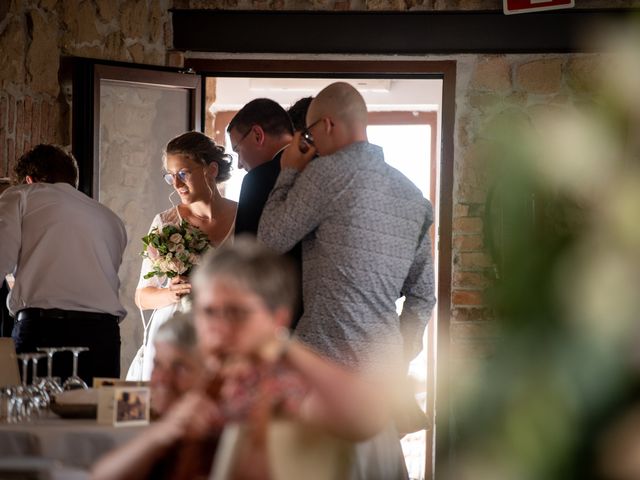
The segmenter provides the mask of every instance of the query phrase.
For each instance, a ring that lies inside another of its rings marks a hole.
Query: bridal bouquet
[[[154,227],[149,234],[142,238],[144,245],[141,255],[152,262],[153,269],[143,277],[146,279],[156,276],[172,278],[179,275],[188,275],[194,266],[198,264],[200,257],[210,246],[208,238],[202,231],[183,220],[180,225],[167,224],[161,227]]]

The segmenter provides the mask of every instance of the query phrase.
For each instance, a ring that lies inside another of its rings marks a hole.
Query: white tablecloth
[[[90,480],[90,471],[64,466],[55,461],[36,457],[20,456],[22,457],[0,457],[0,478],[43,480]]]
[[[0,423],[0,458],[29,456],[58,461],[67,466],[84,469],[88,469],[97,459],[110,450],[126,442],[142,431],[145,427],[115,427],[98,425],[95,420],[65,420],[57,418],[39,419],[28,423],[14,424]]]

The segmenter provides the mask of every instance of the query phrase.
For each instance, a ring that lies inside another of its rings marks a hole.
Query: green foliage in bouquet
[[[141,255],[152,262],[152,270],[143,277],[147,279],[155,276],[172,278],[181,275],[189,275],[194,266],[198,264],[200,258],[210,246],[208,238],[204,232],[183,220],[180,225],[168,224],[160,228],[155,227],[146,235],[142,239],[144,246]]]

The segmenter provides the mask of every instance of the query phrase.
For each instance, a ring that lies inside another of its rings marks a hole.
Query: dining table
[[[0,422],[0,473],[15,468],[26,468],[30,465],[35,469],[66,469],[70,471],[87,472],[96,461],[106,453],[125,443],[144,430],[148,426],[115,426],[100,424],[94,419],[62,419],[51,413],[44,417],[19,423]],[[73,478],[83,478],[81,475]]]

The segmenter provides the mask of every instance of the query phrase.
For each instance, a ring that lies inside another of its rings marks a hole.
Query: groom
[[[245,233],[256,236],[262,212],[280,172],[282,151],[291,143],[294,131],[291,119],[283,107],[273,100],[265,98],[258,98],[247,103],[233,118],[227,128],[234,152],[238,155],[238,167],[247,171],[242,183],[238,204],[235,226],[235,236]],[[296,266],[298,279],[301,277],[301,245],[297,244],[286,252]],[[292,331],[302,314],[302,304],[298,303],[291,326]],[[301,299],[301,285],[298,281],[299,297]]]
[[[119,321],[127,314],[118,297],[119,284],[118,271],[127,240],[123,222],[109,209],[77,190],[78,170],[75,159],[60,148],[52,145],[38,145],[19,159],[14,168],[18,185],[7,189],[0,197],[0,237],[2,241],[0,252],[0,279],[13,272],[16,282],[9,296],[8,306],[15,319],[13,334],[17,352],[33,352],[39,347],[88,347],[89,351],[80,355],[79,374],[88,383],[94,376],[120,377],[120,344]],[[67,354],[66,358],[55,359],[53,374],[63,379],[71,375],[71,356]]]

